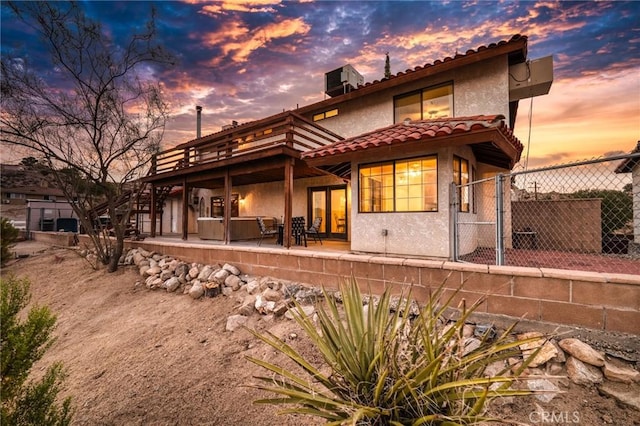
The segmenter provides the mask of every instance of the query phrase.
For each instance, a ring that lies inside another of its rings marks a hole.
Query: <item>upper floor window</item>
[[[458,187],[458,202],[459,206],[458,210],[461,212],[469,212],[470,210],[471,189],[469,183],[469,161],[460,157],[454,156],[453,159],[453,178],[454,182]]]
[[[406,119],[415,120],[448,117],[453,117],[453,83],[450,83],[425,89],[394,97],[394,123],[402,122]]]
[[[318,121],[333,117],[338,115],[339,112],[337,108],[336,108],[316,114],[313,115],[313,122]]]
[[[437,157],[433,155],[419,158],[372,164],[360,167],[359,172],[359,212],[397,212],[420,211],[436,211],[438,198],[437,193]]]

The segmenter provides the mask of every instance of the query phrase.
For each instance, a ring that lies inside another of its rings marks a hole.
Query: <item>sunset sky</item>
[[[203,106],[203,134],[213,133],[233,120],[243,123],[324,99],[324,73],[346,64],[352,64],[369,82],[383,77],[385,53],[390,52],[392,74],[520,34],[529,36],[529,59],[554,55],[554,82],[549,95],[534,98],[531,132],[529,128],[530,99],[521,100],[514,132],[530,152],[529,167],[597,157],[614,152],[630,152],[640,138],[640,2],[464,1],[431,2],[367,1],[314,1],[298,2],[258,0],[251,1],[205,2],[188,0],[183,2],[81,2],[87,14],[102,23],[106,31],[118,40],[148,20],[152,6],[156,8],[159,41],[178,57],[178,65],[168,70],[148,70],[149,74],[162,82],[172,112],[163,144],[167,148],[195,137],[195,105]],[[27,55],[36,63],[42,47],[3,5],[1,27],[2,54]]]

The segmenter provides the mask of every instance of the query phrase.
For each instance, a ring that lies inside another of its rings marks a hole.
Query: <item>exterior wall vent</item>
[[[342,67],[326,73],[325,76],[325,93],[332,97],[338,96],[347,93],[356,88],[360,85],[364,84],[364,77],[350,65],[346,65]]]

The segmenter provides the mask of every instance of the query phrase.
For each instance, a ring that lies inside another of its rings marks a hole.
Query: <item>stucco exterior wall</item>
[[[281,221],[284,215],[284,181],[273,182],[250,185],[233,186],[231,192],[239,195],[239,216],[261,216],[274,217]],[[326,176],[294,180],[293,189],[292,216],[307,216],[308,196],[308,187],[336,185],[345,184],[342,180],[334,176]],[[210,202],[210,197],[223,195],[223,189],[210,189],[198,188],[197,192],[198,196],[204,197],[207,207]]]
[[[352,177],[351,181],[353,198],[351,209],[352,222],[351,245],[352,250],[358,252],[424,256],[442,258],[449,258],[452,254],[452,233],[450,204],[451,196],[451,185],[453,181],[453,168],[452,164],[454,155],[467,159],[472,167],[478,168],[471,148],[465,146],[426,151],[425,155],[438,154],[438,212],[400,212],[378,213],[360,213],[358,202],[359,187],[358,168],[360,163],[352,162]],[[468,238],[461,241],[465,252],[473,251],[477,245],[477,239]],[[464,213],[460,215],[467,221],[475,220],[477,215],[472,213]],[[397,155],[393,159],[407,158]],[[383,230],[387,230],[384,236]]]
[[[337,116],[319,121],[318,124],[345,137],[350,137],[393,124],[394,115],[393,104],[393,97],[402,94],[452,81],[454,88],[454,116],[459,116],[502,114],[509,119],[508,61],[506,57],[490,59],[455,70],[412,83],[408,85],[379,92],[369,96],[357,99],[337,105],[339,112]],[[306,116],[310,119],[314,113],[310,113]]]

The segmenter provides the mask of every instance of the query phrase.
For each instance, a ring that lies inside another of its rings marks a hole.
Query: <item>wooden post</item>
[[[294,159],[290,157],[286,157],[284,161],[284,228],[283,243],[284,247],[289,248],[291,247],[292,220],[293,184],[294,172],[293,174]]]
[[[156,209],[156,189],[155,184],[151,183],[150,200],[150,222],[151,220],[150,229],[150,235],[153,239],[156,235],[156,222],[157,218]]]
[[[224,216],[223,220],[224,238],[224,244],[228,245],[231,241],[231,201],[232,179],[230,175],[229,168],[227,168],[225,172],[224,183]]]
[[[188,201],[189,196],[188,191],[189,193],[189,187],[188,189],[186,178],[184,178],[183,181],[182,207],[182,239],[186,241],[188,238],[188,211],[189,199]]]

